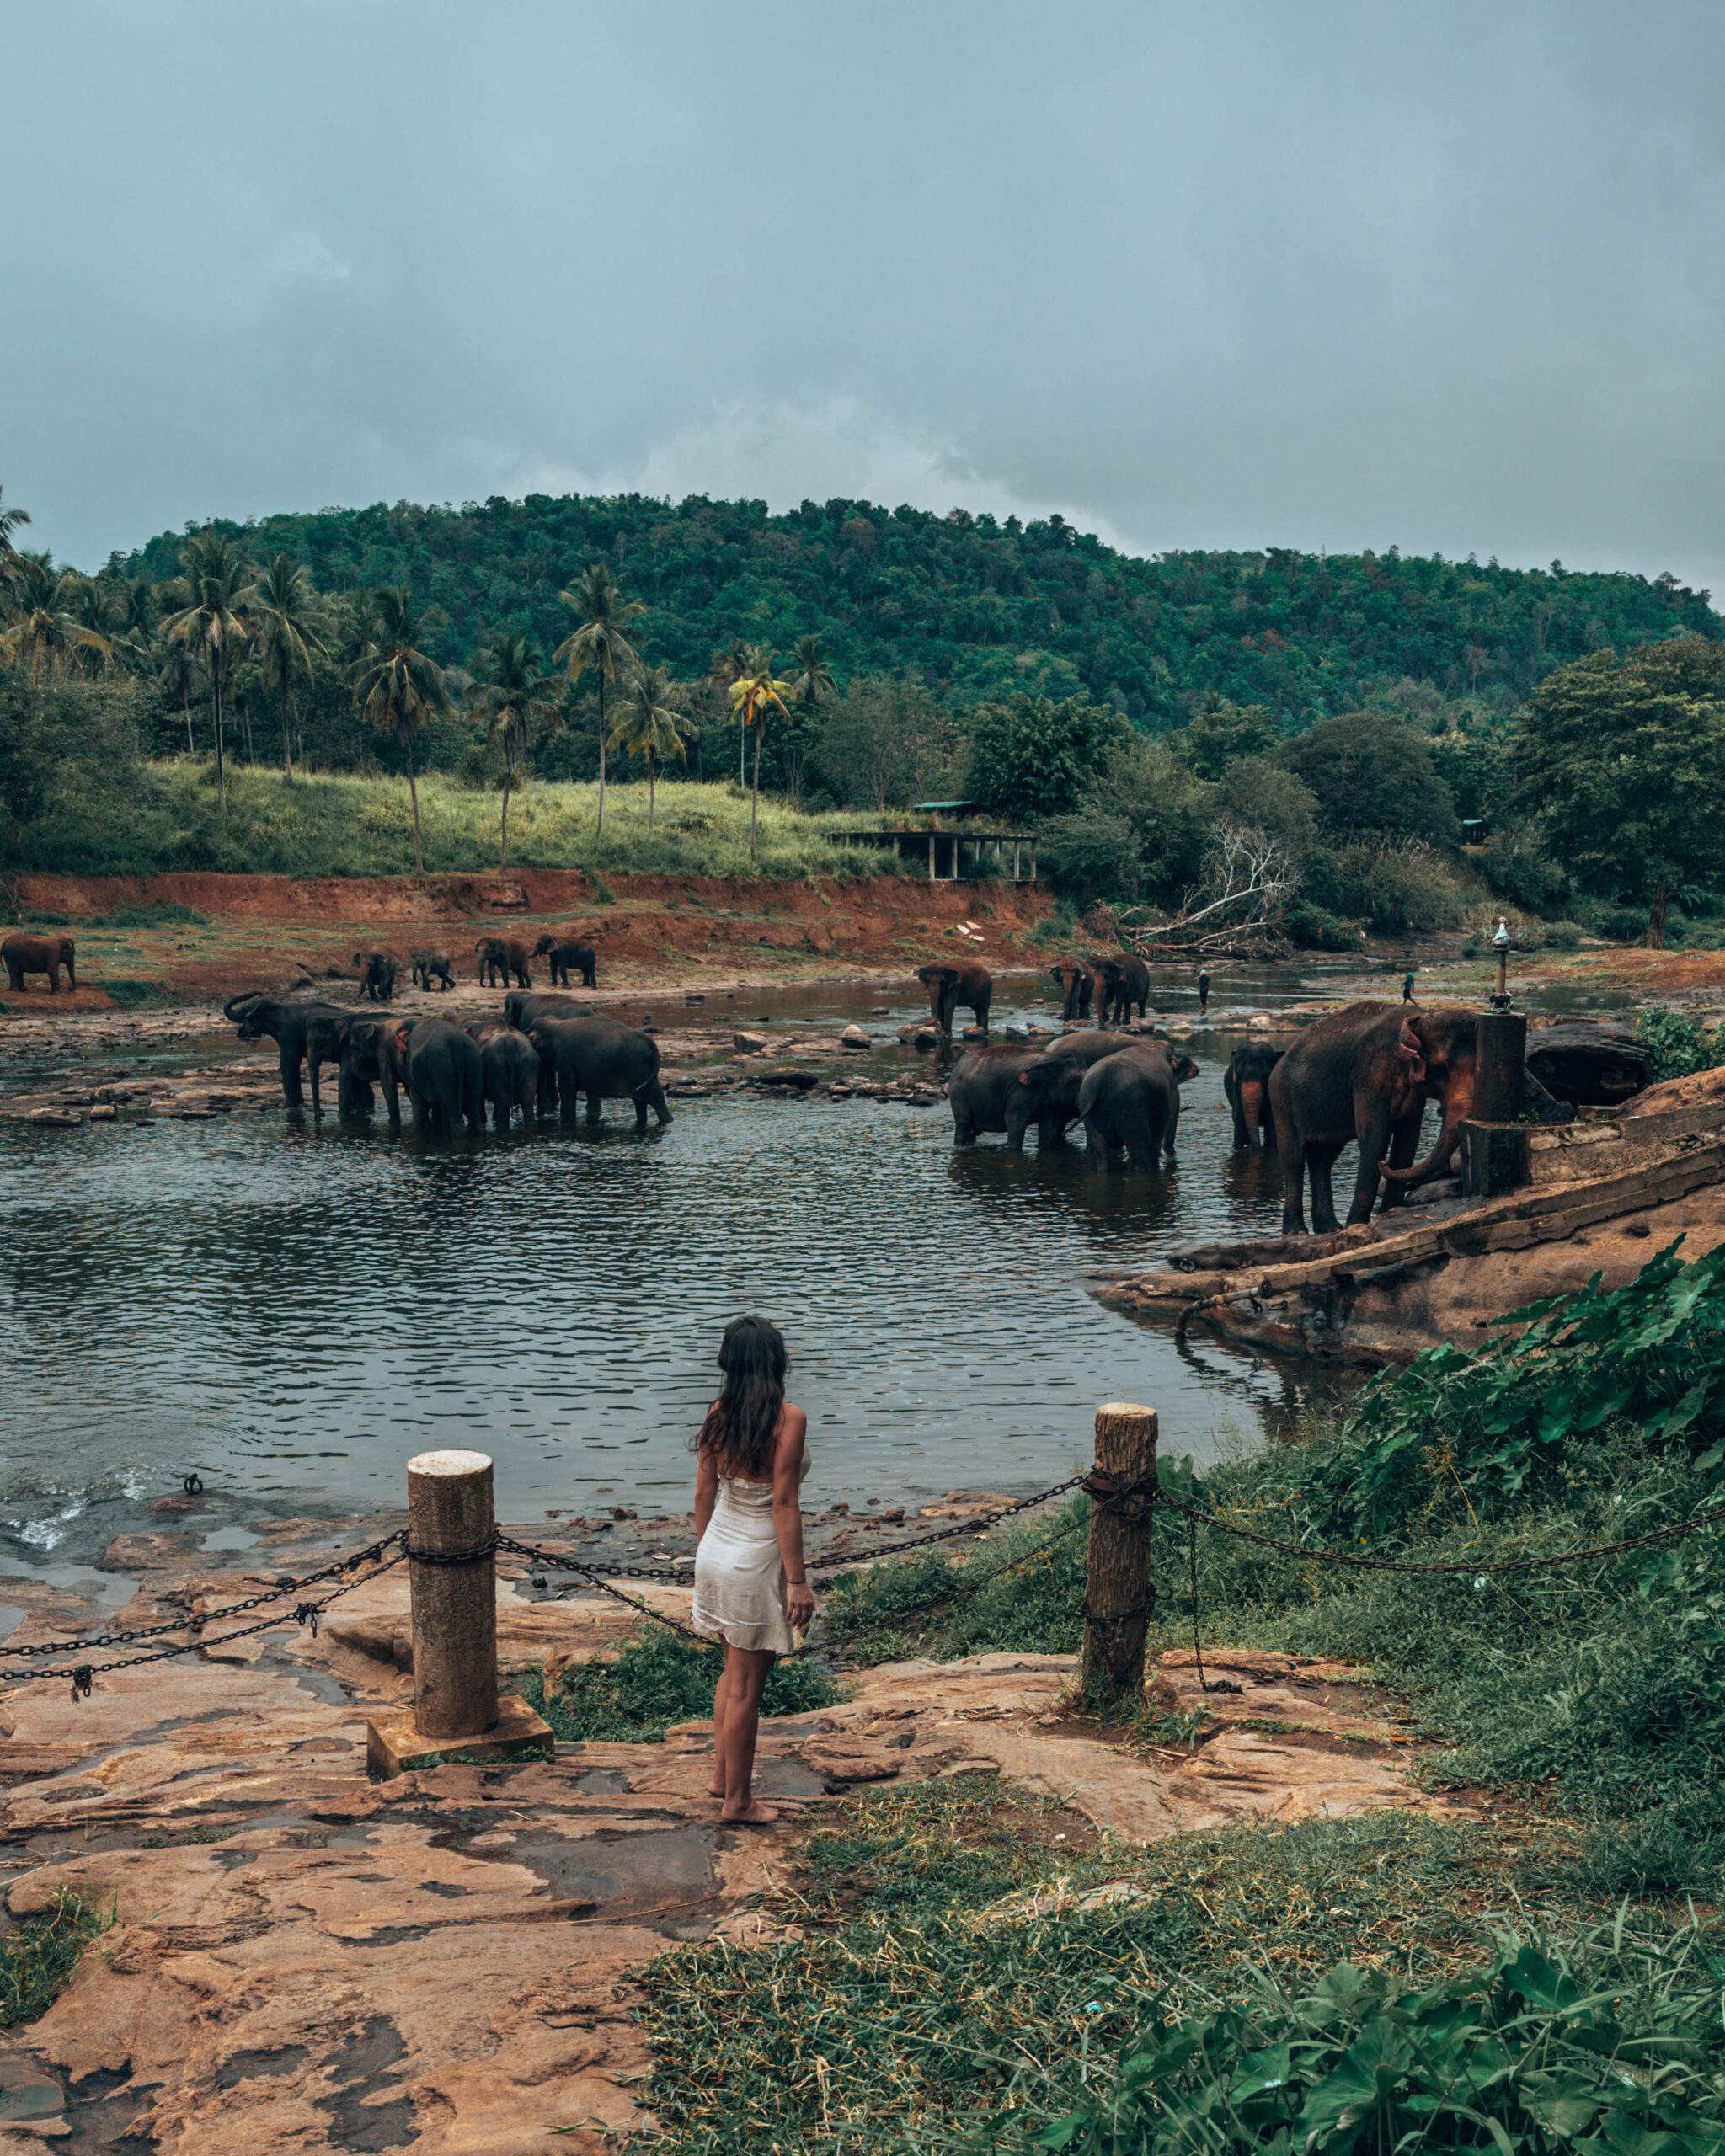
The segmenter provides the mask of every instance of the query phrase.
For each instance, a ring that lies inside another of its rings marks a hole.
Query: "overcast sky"
[[[1721,389],[1725,389],[1725,9],[1708,4],[1386,5],[988,0],[6,0],[0,20],[8,184],[0,227],[0,486],[35,520],[27,538],[86,568],[187,519],[403,498],[434,501],[569,489],[874,500],[1065,515],[1133,551],[1271,544],[1415,551],[1674,573],[1725,596]]]

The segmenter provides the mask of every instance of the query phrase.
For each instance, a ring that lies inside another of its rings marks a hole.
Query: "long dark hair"
[[[721,1472],[734,1479],[759,1481],[770,1480],[784,1396],[788,1356],[783,1337],[774,1325],[760,1316],[745,1315],[734,1319],[725,1328],[718,1358],[724,1377],[720,1395],[709,1409],[695,1442],[697,1452],[713,1454]]]

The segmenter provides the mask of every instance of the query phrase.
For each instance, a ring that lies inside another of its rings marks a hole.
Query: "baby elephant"
[[[1235,1049],[1224,1075],[1224,1091],[1232,1109],[1235,1150],[1274,1150],[1274,1123],[1268,1097],[1268,1077],[1284,1052],[1281,1048],[1255,1043]]]
[[[1152,1171],[1174,1161],[1179,1109],[1178,1083],[1198,1075],[1198,1065],[1187,1054],[1172,1055],[1163,1042],[1141,1039],[1090,1066],[1080,1090],[1079,1104],[1091,1157],[1105,1171],[1113,1166],[1115,1154],[1124,1150],[1135,1170]]]
[[[510,1128],[515,1111],[519,1110],[522,1127],[531,1127],[537,1118],[541,1058],[526,1035],[502,1020],[493,1017],[472,1022],[467,1028],[482,1051],[483,1102],[491,1108],[494,1128],[499,1130]]]
[[[396,963],[387,953],[375,949],[369,952],[356,952],[353,961],[360,975],[360,996],[381,1001],[393,1001],[397,973]]]
[[[0,945],[0,959],[4,961],[9,988],[15,992],[24,992],[26,974],[42,973],[47,974],[50,993],[59,992],[58,969],[64,965],[69,990],[76,990],[74,939],[70,937],[44,937],[19,932],[8,936]]]
[[[413,986],[430,991],[435,980],[445,990],[453,990],[455,984],[452,968],[449,954],[443,950],[418,949],[411,953],[411,977]]]
[[[531,955],[526,945],[518,939],[484,936],[475,942],[474,949],[483,985],[501,985],[506,989],[514,985],[530,990],[533,985],[527,964]]]
[[[585,986],[590,989],[596,988],[596,953],[593,945],[579,939],[560,937],[547,933],[541,937],[534,946],[531,956],[548,956],[553,986],[569,986],[571,969],[579,973]]]

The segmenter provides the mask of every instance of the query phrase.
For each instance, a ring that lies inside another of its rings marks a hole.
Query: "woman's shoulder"
[[[807,1434],[808,1419],[805,1411],[795,1404],[787,1401],[782,1406],[780,1433],[782,1438],[802,1438]]]

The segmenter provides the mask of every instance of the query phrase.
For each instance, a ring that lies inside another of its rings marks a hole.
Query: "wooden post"
[[[414,1726],[423,1737],[474,1737],[489,1731],[498,1718],[493,1465],[488,1455],[468,1450],[437,1450],[419,1454],[408,1463],[409,1547],[429,1558],[455,1558],[478,1550],[470,1561],[455,1564],[410,1560],[409,1573],[415,1689]]]
[[[1013,842],[1012,879],[1015,884],[1021,881],[1021,839],[1015,837]]]
[[[1105,1491],[1147,1485],[1130,1497],[1110,1500],[1106,1494],[1093,1495],[1087,1554],[1081,1686],[1087,1701],[1095,1705],[1136,1705],[1143,1694],[1145,1641],[1151,1601],[1149,1561],[1158,1427],[1156,1410],[1133,1404],[1113,1403],[1098,1407],[1095,1419],[1095,1467]]]
[[[927,840],[928,873],[931,884],[937,881],[937,858],[935,834],[931,830]]]
[[[372,1772],[388,1777],[419,1767],[553,1756],[550,1727],[522,1699],[499,1693],[496,1635],[495,1530],[492,1460],[477,1450],[446,1449],[420,1454],[408,1463],[409,1599],[414,1697],[412,1713],[382,1715],[367,1719],[367,1760]]]

